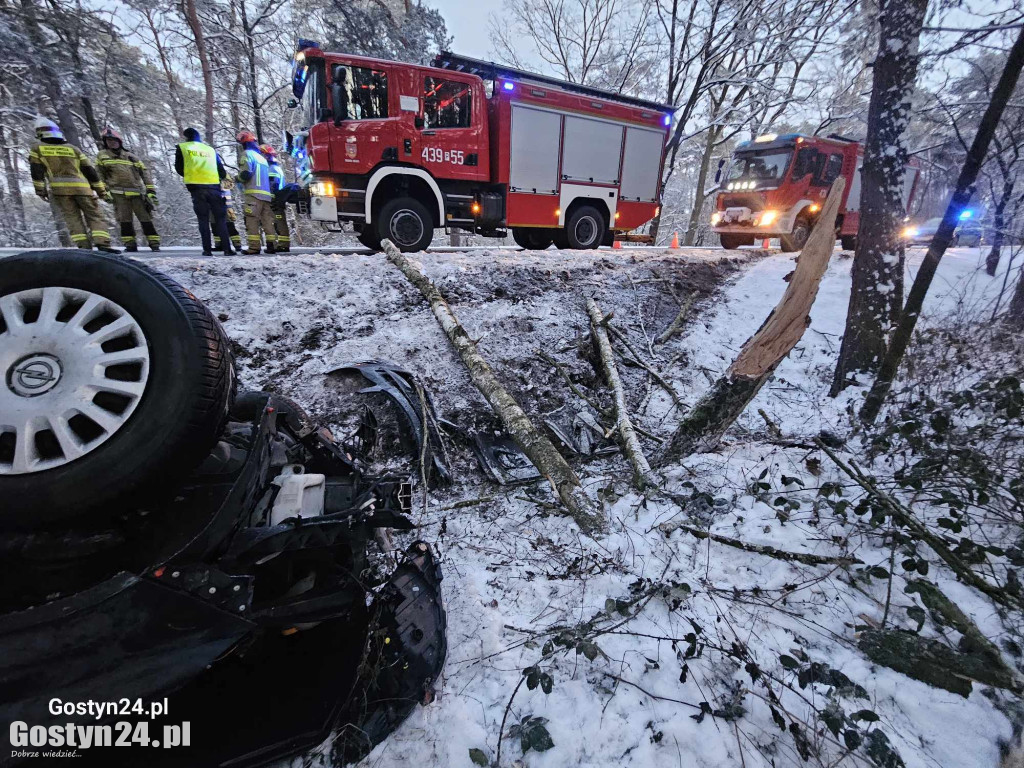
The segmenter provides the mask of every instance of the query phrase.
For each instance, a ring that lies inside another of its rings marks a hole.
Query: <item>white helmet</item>
[[[37,137],[41,139],[46,138],[65,139],[64,135],[56,123],[44,117],[39,117],[34,121],[34,126]]]

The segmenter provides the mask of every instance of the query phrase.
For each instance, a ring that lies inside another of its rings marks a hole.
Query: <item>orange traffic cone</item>
[[[620,240],[616,239],[613,242],[612,248],[615,249],[621,249],[622,247],[622,243]]]
[[[677,249],[680,247],[679,244],[678,232],[674,232],[670,248]]]

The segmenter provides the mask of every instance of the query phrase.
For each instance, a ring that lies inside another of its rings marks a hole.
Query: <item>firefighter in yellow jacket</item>
[[[244,194],[244,215],[248,249],[244,253],[248,255],[258,255],[261,249],[261,227],[266,241],[267,254],[275,254],[277,238],[272,210],[270,206],[272,197],[269,184],[269,168],[266,159],[260,151],[255,134],[249,131],[241,131],[236,138],[243,149],[239,156],[239,169],[238,180],[242,183]]]
[[[54,204],[59,210],[73,242],[78,248],[91,249],[90,239],[97,249],[112,253],[121,253],[110,245],[110,236],[96,197],[110,201],[104,184],[89,158],[77,147],[68,143],[57,125],[48,119],[40,117],[35,121],[35,130],[38,142],[33,145],[29,154],[30,171],[36,194],[46,201],[52,195]]]
[[[115,216],[119,224],[121,238],[127,252],[134,252],[138,250],[132,216],[138,219],[151,251],[159,251],[160,238],[153,223],[151,213],[157,202],[155,186],[147,168],[139,158],[124,148],[122,137],[109,127],[100,135],[105,148],[98,153],[97,160],[100,175],[113,199]]]

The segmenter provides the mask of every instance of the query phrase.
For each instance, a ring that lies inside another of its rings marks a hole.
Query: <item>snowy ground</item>
[[[796,766],[808,751],[812,765],[882,765],[883,752],[847,749],[821,723],[828,700],[857,721],[865,736],[880,730],[910,768],[998,765],[998,743],[1011,737],[1010,723],[977,684],[966,699],[869,663],[856,646],[857,627],[878,623],[885,598],[884,581],[852,583],[844,568],[789,563],[658,528],[677,519],[752,543],[824,555],[853,554],[869,566],[888,563],[889,551],[851,532],[816,503],[815,487],[837,478],[820,452],[773,442],[759,409],[795,441],[827,430],[848,433],[847,409],[861,390],[832,401],[826,396],[848,301],[851,259],[837,251],[823,281],[808,333],[714,453],[695,456],[665,474],[676,501],[644,499],[632,490],[621,458],[587,461],[579,469],[611,521],[606,535],[589,539],[553,507],[543,486],[503,488],[487,482],[461,444],[453,441],[456,486],[431,494],[418,536],[435,543],[444,561],[450,652],[436,702],[420,709],[364,761],[367,766],[471,766],[470,750],[478,749],[494,764],[501,732],[529,715],[545,718],[553,748],[522,753],[519,738],[502,739],[500,765],[554,766]],[[538,352],[560,361],[583,392],[608,402],[588,357],[585,297],[592,296],[690,404],[722,372],[781,296],[794,261],[787,255],[750,251],[634,249],[577,253],[486,250],[417,256],[505,384],[533,417],[565,418],[588,408]],[[488,428],[494,420],[418,293],[379,255],[253,259],[146,259],[199,295],[222,320],[234,342],[244,385],[287,392],[328,423],[338,424],[338,409],[327,371],[351,359],[386,358],[415,372],[432,393],[442,415],[465,428]],[[1003,277],[986,277],[978,250],[960,249],[946,254],[925,309],[931,316],[989,313]],[[678,417],[665,393],[619,359],[637,422],[651,434],[667,438]],[[837,697],[822,685],[797,686],[793,663],[825,662],[863,688],[863,696]],[[933,578],[993,638],[1001,632],[991,607],[945,574],[932,571]],[[691,292],[698,298],[684,332],[660,347],[653,344]],[[518,683],[533,664],[551,679],[550,693]],[[914,599],[894,589],[896,624],[913,625],[902,613]],[[771,498],[781,492],[803,503],[783,514]],[[918,250],[908,259],[911,276],[922,255]],[[803,496],[794,492],[793,477],[808,487]],[[656,457],[659,445],[645,437],[645,448]]]

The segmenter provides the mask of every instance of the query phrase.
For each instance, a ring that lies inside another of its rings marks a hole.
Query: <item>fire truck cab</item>
[[[302,129],[291,142],[301,188],[298,211],[333,228],[350,221],[363,244],[377,250],[385,237],[407,252],[429,246],[435,228],[456,228],[486,236],[504,237],[510,227],[517,243],[527,248],[565,247],[595,248],[650,221],[658,210],[664,146],[673,108],[445,53],[431,67],[325,52],[315,43],[301,39],[293,63],[292,89],[301,110]]]
[[[796,251],[802,248],[817,219],[832,182],[841,175],[847,180],[837,220],[838,235],[845,249],[854,249],[859,224],[862,148],[858,142],[835,135],[824,137],[791,134],[781,135],[769,134],[738,144],[724,179],[719,176],[720,185],[711,224],[726,249],[753,244],[757,239],[779,238],[782,251]],[[918,168],[908,165],[904,183],[904,206],[908,205],[916,183]]]

